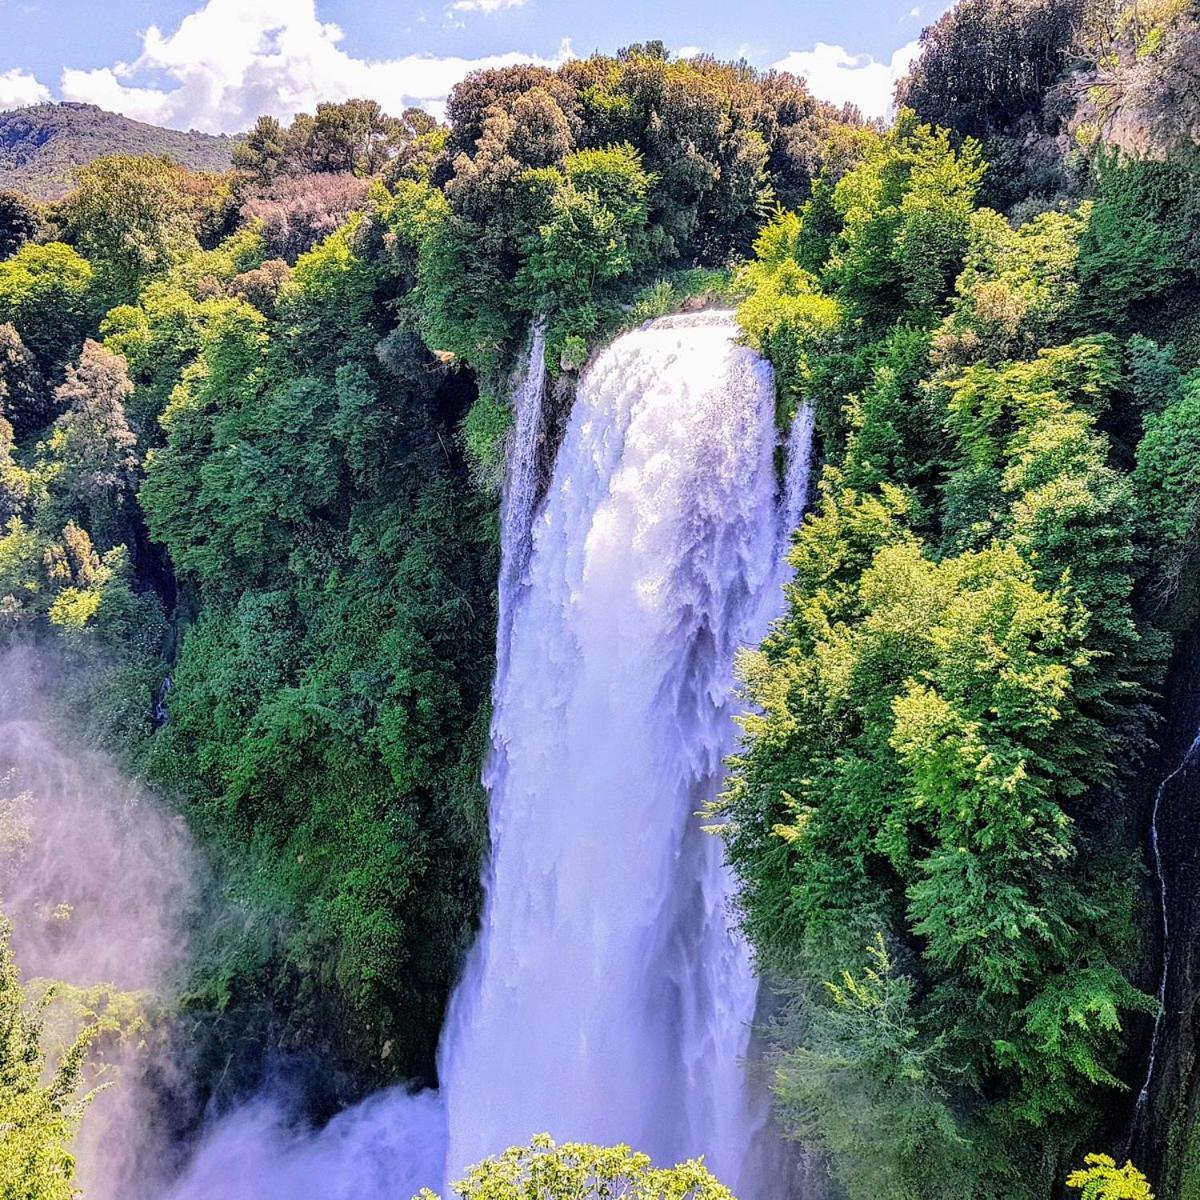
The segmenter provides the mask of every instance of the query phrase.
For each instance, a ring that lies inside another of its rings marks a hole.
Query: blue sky
[[[808,77],[815,93],[836,101],[850,98],[882,116],[893,79],[907,64],[920,28],[943,12],[945,0],[914,7],[914,0],[869,0],[831,5],[813,0],[424,0],[406,4],[369,0],[0,0],[0,109],[49,98],[86,100],[158,123],[231,132],[244,128],[260,110],[287,117],[321,99],[370,94],[393,109],[412,101],[436,109],[454,81],[474,66],[522,60],[557,62],[570,53],[609,52],[632,41],[660,38],[675,52],[710,51],[721,57],[744,57],[759,67],[782,65]]]

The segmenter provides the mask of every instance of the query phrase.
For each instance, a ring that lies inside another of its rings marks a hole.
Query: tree
[[[903,316],[916,323],[927,323],[949,295],[968,251],[976,196],[984,171],[979,144],[968,140],[956,151],[946,131],[920,124],[909,110],[900,112],[892,129],[869,146],[862,160],[840,178],[833,189],[833,204],[843,223],[828,270],[829,282],[847,306],[873,326],[886,325]]]
[[[19,441],[42,428],[52,411],[49,391],[32,355],[26,348],[16,328],[10,323],[0,324],[0,413],[11,423],[12,431]]]
[[[84,345],[78,364],[68,367],[65,380],[54,392],[62,412],[55,422],[48,446],[54,467],[51,489],[69,509],[86,513],[91,534],[109,545],[122,541],[132,515],[127,510],[138,465],[137,440],[127,424],[124,405],[134,390],[123,358],[90,339]]]
[[[16,464],[12,454],[14,443],[12,427],[0,412],[0,526],[7,526],[9,521],[23,512],[28,501],[30,492],[29,473]]]
[[[553,178],[549,211],[535,232],[523,239],[525,261],[517,275],[517,286],[528,290],[534,310],[544,311],[553,306],[567,308],[584,304],[606,283],[634,273],[646,251],[647,193],[651,183],[634,148],[626,145],[603,150],[579,151],[565,158],[561,176]]]
[[[232,158],[234,166],[251,173],[259,184],[267,184],[277,176],[284,167],[287,151],[286,133],[278,119],[269,115],[261,115],[252,130],[233,149]]]
[[[63,203],[63,216],[74,243],[96,264],[111,303],[132,301],[147,281],[166,272],[180,258],[199,249],[196,233],[199,210],[198,179],[167,157],[112,156],[97,159],[79,170],[77,188]]]
[[[48,1074],[42,1043],[41,1012],[52,995],[48,992],[37,1006],[30,1005],[9,945],[11,926],[0,920],[0,1132],[0,1197],[72,1200],[78,1194],[73,1186],[74,1160],[68,1148],[91,1095],[78,1096],[87,1048],[96,1031],[85,1029]]]
[[[1067,1187],[1081,1190],[1080,1200],[1155,1200],[1145,1177],[1128,1161],[1119,1169],[1111,1156],[1100,1154],[1087,1154],[1083,1167],[1071,1173],[1066,1180]]]
[[[517,97],[537,90],[549,97],[563,114],[572,139],[579,128],[580,121],[578,92],[570,79],[550,68],[527,65],[516,65],[472,72],[454,87],[447,102],[446,118],[451,130],[446,152],[451,163],[457,162],[459,154],[473,156],[489,117],[497,111],[508,111]]]
[[[7,258],[20,249],[22,245],[36,236],[41,226],[41,215],[35,202],[17,192],[0,190],[0,260]]]
[[[313,169],[320,171],[350,173],[368,177],[377,174],[391,157],[408,132],[403,122],[386,114],[376,100],[352,99],[339,103],[325,103],[318,105],[311,133],[304,151],[304,158]]]
[[[1134,477],[1144,518],[1143,532],[1152,550],[1152,588],[1156,601],[1167,602],[1175,596],[1189,566],[1194,563],[1200,547],[1200,378],[1193,378],[1162,412],[1147,416],[1144,435],[1137,448],[1137,462]]]
[[[940,1073],[942,1045],[922,1039],[913,1010],[914,980],[898,972],[880,934],[867,946],[867,964],[859,971],[844,970],[839,980],[825,983],[822,996],[800,988],[789,1002],[779,1022],[783,1029],[804,1029],[804,1037],[795,1036],[772,1056],[777,1099],[789,1129],[811,1150],[828,1156],[828,1165],[849,1200],[956,1200],[970,1193],[972,1145],[961,1128]]]
[[[1085,10],[1085,0],[965,0],[921,32],[921,52],[907,77],[897,86],[897,103],[914,109],[922,120],[980,139],[1014,132],[1022,121],[1042,122],[1044,97],[1066,69]]]
[[[352,213],[362,207],[369,187],[365,181],[351,174],[310,174],[297,177],[279,177],[260,194],[250,197],[242,207],[242,216],[245,221],[261,223],[265,257],[281,258],[291,263],[343,225]]]
[[[54,380],[69,359],[75,355],[85,336],[94,328],[96,309],[93,266],[71,247],[59,242],[43,244],[28,243],[14,255],[0,263],[0,323],[11,323],[35,358],[38,368],[44,377]]]
[[[942,369],[965,366],[980,360],[994,361],[1027,357],[1040,348],[1063,340],[1077,328],[1080,291],[1078,272],[1079,244],[1091,213],[1091,205],[1086,203],[1072,212],[1045,212],[1014,229],[1001,215],[987,209],[974,213],[966,263],[957,280],[949,314],[934,337],[934,358]]]
[[[626,1197],[630,1200],[733,1200],[730,1192],[697,1159],[669,1168],[654,1168],[649,1157],[622,1145],[608,1148],[579,1143],[556,1144],[547,1134],[535,1136],[528,1146],[513,1147],[471,1169],[466,1177],[452,1186],[462,1200],[520,1200],[534,1196],[547,1200],[603,1200],[607,1197]],[[425,1191],[420,1195],[432,1200],[432,1193]]]
[[[750,339],[770,354],[785,398],[817,403],[828,463],[818,500],[793,540],[786,613],[757,652],[742,657],[746,731],[720,805],[744,923],[763,967],[786,980],[793,999],[774,1030],[775,1089],[786,1129],[826,1150],[835,1179],[854,1197],[1033,1196],[1048,1191],[1047,1165],[1074,1148],[1104,1089],[1115,1088],[1127,1021],[1155,1004],[1129,983],[1133,915],[1123,893],[1138,877],[1119,780],[1147,736],[1147,698],[1160,670],[1163,639],[1135,619],[1138,504],[1109,433],[1129,392],[1116,339],[1102,335],[1046,347],[1047,339],[1077,331],[1081,305],[1080,242],[1093,209],[1045,214],[1019,228],[975,207],[979,154],[902,114],[888,135],[856,134],[859,150],[832,185],[821,178],[800,215],[782,214],[765,229],[740,280],[751,290],[739,314]],[[1170,485],[1158,509],[1188,526],[1188,415],[1180,413],[1146,478]],[[1178,369],[1140,347],[1138,387],[1180,393]],[[858,946],[878,929],[900,971],[858,972]],[[810,981],[841,978],[832,1007]]]

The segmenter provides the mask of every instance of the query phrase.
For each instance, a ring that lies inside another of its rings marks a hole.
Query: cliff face
[[[1200,632],[1181,639],[1170,676],[1160,755],[1146,767],[1155,781],[1148,800],[1162,787],[1157,823],[1168,931],[1165,1001],[1147,1101],[1136,1111],[1129,1154],[1153,1180],[1159,1200],[1200,1200],[1200,1039],[1200,753],[1188,755],[1200,731]],[[1155,914],[1154,927],[1159,930],[1159,953],[1163,951],[1160,925]]]

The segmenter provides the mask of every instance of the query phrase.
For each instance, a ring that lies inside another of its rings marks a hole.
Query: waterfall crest
[[[735,656],[742,646],[759,641],[781,607],[790,532],[801,518],[808,488],[813,414],[802,408],[792,428],[782,497],[777,497],[774,381],[770,365],[738,341],[731,313],[663,318],[618,339],[598,356],[582,379],[547,494],[535,509],[545,376],[542,332],[532,333],[529,365],[517,391],[504,504],[492,749],[487,768],[491,840],[481,932],[450,1006],[439,1053],[440,1095],[384,1093],[341,1115],[315,1135],[288,1134],[275,1111],[253,1104],[218,1125],[172,1200],[220,1194],[227,1200],[395,1200],[423,1186],[444,1187],[484,1157],[546,1130],[558,1139],[630,1144],[665,1164],[699,1156],[743,1200],[773,1200],[786,1190],[768,1145],[766,1097],[749,1084],[745,1067],[758,993],[748,949],[731,927],[732,884],[719,839],[703,832],[697,815],[721,785],[723,760],[734,744]]]

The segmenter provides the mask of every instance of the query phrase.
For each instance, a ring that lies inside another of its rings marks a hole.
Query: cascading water
[[[769,365],[733,341],[736,329],[728,313],[662,320],[618,340],[599,356],[581,384],[546,502],[535,523],[525,591],[514,608],[509,662],[497,686],[491,796],[492,855],[482,935],[451,1012],[441,1057],[451,1171],[541,1130],[576,1139],[634,1144],[666,1162],[703,1153],[723,1178],[737,1184],[760,1120],[741,1077],[757,993],[746,950],[728,928],[729,887],[718,840],[704,836],[694,814],[714,794],[731,740],[732,661],[752,635],[764,593],[775,578],[778,547],[774,467],[774,386]]]
[[[514,605],[523,591],[523,580],[531,548],[532,521],[538,492],[538,449],[542,434],[546,373],[544,324],[539,321],[532,327],[526,368],[515,391],[513,402],[514,418],[501,511],[501,566],[498,592],[497,685],[506,675]]]
[[[1154,875],[1158,892],[1159,912],[1162,947],[1157,997],[1158,1003],[1147,1060],[1147,1067],[1142,1086],[1139,1091],[1130,1128],[1135,1137],[1140,1123],[1145,1117],[1156,1066],[1171,970],[1171,949],[1170,898],[1165,867],[1160,845],[1160,820],[1164,799],[1172,783],[1192,765],[1200,751],[1200,733],[1189,746],[1178,766],[1162,780],[1156,792],[1152,808],[1150,828]]]
[[[530,366],[518,391],[505,500],[492,754],[487,767],[492,843],[481,933],[452,1002],[439,1055],[442,1095],[377,1097],[307,1139],[275,1137],[267,1163],[236,1161],[248,1137],[261,1147],[273,1117],[249,1109],[245,1139],[218,1127],[207,1162],[203,1151],[176,1200],[212,1195],[369,1200],[458,1179],[465,1167],[543,1130],[560,1139],[629,1143],[667,1164],[698,1155],[745,1200],[783,1194],[766,1165],[766,1105],[744,1072],[758,992],[747,948],[730,929],[731,883],[719,839],[705,834],[696,815],[720,786],[722,761],[733,745],[734,659],[740,646],[758,641],[781,606],[787,535],[803,514],[812,437],[812,412],[802,409],[792,430],[783,500],[776,503],[774,386],[770,366],[737,339],[730,313],[663,318],[619,339],[598,356],[582,380],[545,500],[535,514],[536,465],[544,382],[541,332],[533,331]],[[389,1179],[384,1160],[407,1152],[426,1160],[416,1172],[394,1159]],[[230,1175],[249,1182],[244,1192],[211,1184]],[[443,1179],[430,1178],[434,1160],[444,1162]]]

